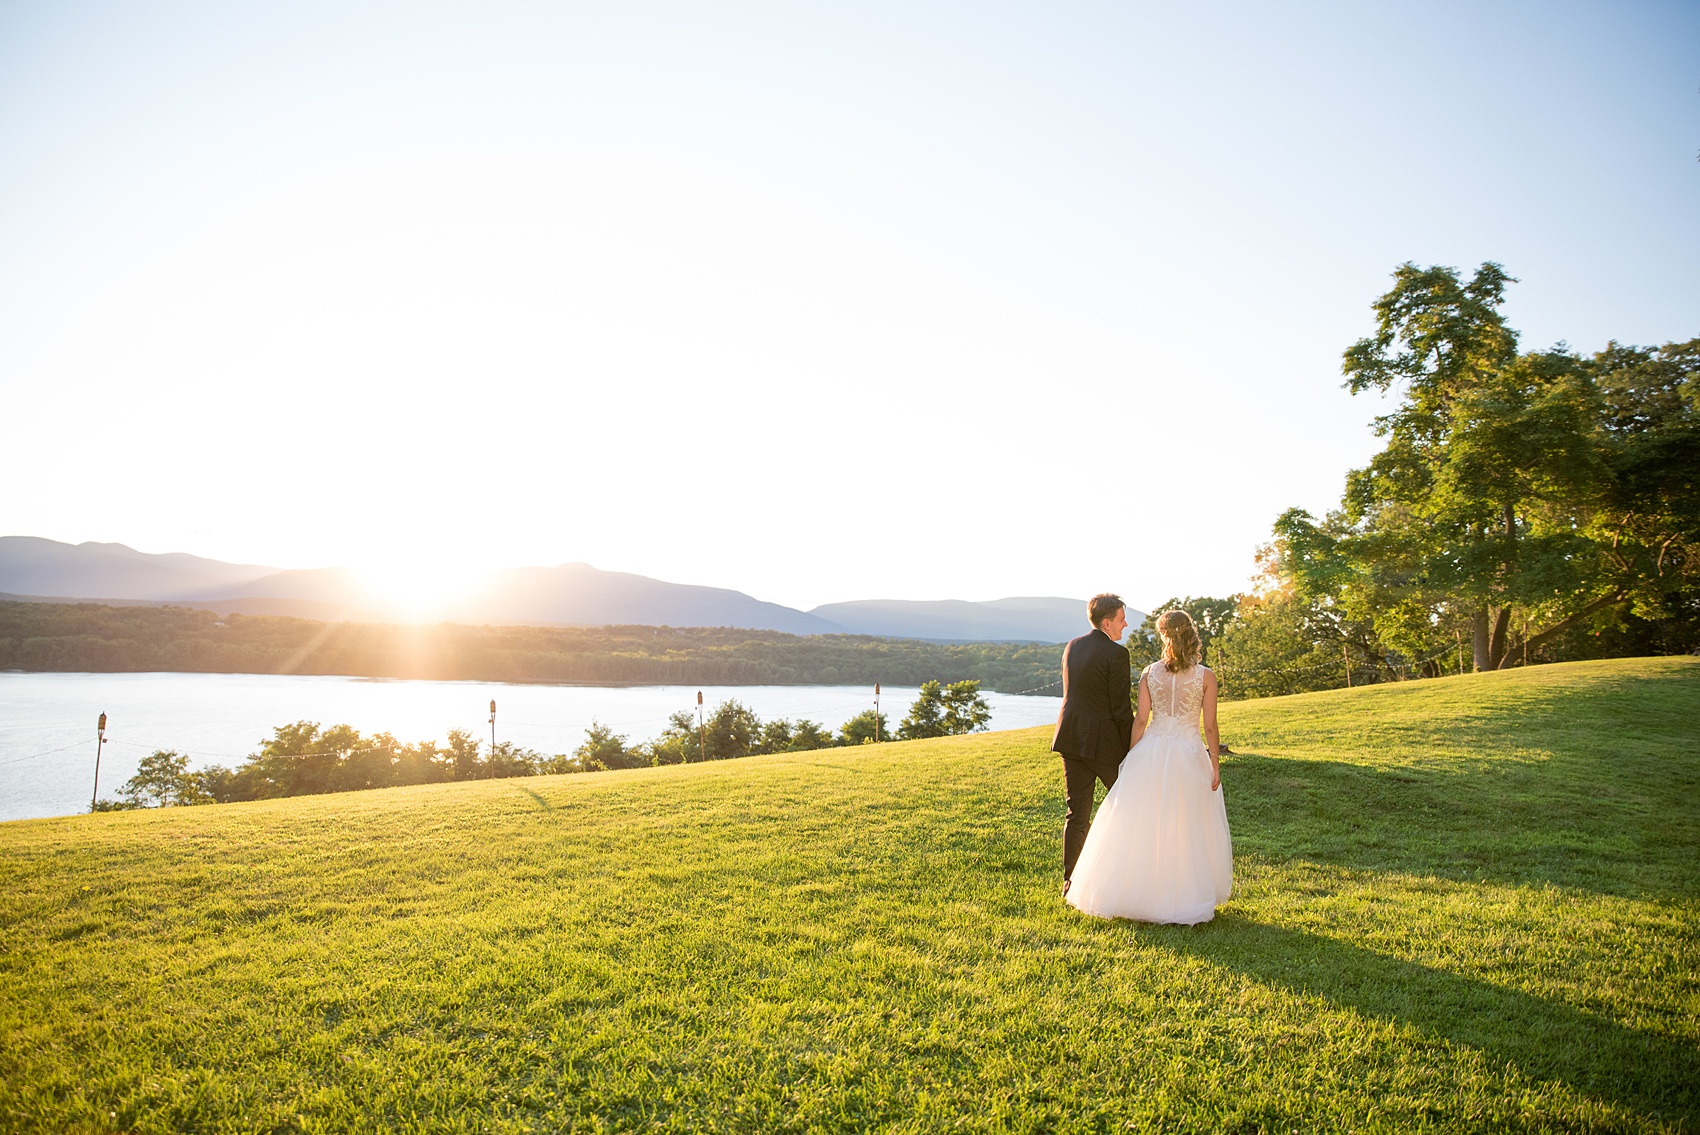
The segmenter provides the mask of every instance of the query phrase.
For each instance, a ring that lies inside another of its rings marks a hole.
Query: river
[[[108,714],[107,742],[100,756],[100,794],[112,798],[144,757],[159,748],[189,755],[191,767],[239,764],[276,726],[300,720],[350,725],[364,733],[388,731],[404,742],[442,740],[454,726],[489,741],[489,702],[497,701],[496,738],[547,754],[573,752],[594,718],[637,742],[658,736],[673,711],[694,710],[698,686],[604,687],[300,676],[182,673],[0,673],[0,821],[86,812],[95,774],[97,719]],[[844,686],[701,686],[708,709],[734,698],[766,720],[807,718],[832,729],[873,706],[873,688]],[[994,730],[1054,722],[1061,698],[986,692]],[[884,687],[880,706],[894,728],[919,692],[912,688]]]

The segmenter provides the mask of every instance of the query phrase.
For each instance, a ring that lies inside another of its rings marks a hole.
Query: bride
[[[1202,644],[1189,614],[1173,609],[1161,615],[1156,626],[1163,643],[1163,658],[1141,672],[1131,748],[1090,829],[1067,891],[1067,901],[1087,914],[1157,923],[1194,924],[1210,920],[1232,889],[1232,849],[1220,779],[1216,676],[1199,662]],[[1209,747],[1200,742],[1200,715]]]

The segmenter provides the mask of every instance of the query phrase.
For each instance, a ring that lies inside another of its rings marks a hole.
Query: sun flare
[[[471,596],[488,573],[472,564],[432,556],[427,553],[409,559],[386,559],[365,563],[356,568],[356,575],[374,607],[389,614],[413,620],[447,617],[454,607]]]

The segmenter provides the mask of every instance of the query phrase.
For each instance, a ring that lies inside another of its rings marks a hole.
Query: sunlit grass
[[[1236,842],[1237,894],[1212,925],[1188,929],[1096,922],[1067,910],[1056,896],[1062,785],[1044,730],[630,772],[481,783],[0,825],[0,1119],[21,1130],[1014,1130],[1692,1130],[1700,1075],[1700,661],[1663,659],[1578,664],[1224,706],[1225,786]]]

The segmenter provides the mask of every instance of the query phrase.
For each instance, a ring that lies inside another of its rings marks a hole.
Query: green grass
[[[1700,1107],[1700,659],[1579,663],[1224,706],[1225,788],[1236,844],[1236,894],[1211,925],[1185,929],[1098,922],[1071,912],[1057,898],[1062,777],[1045,729],[622,773],[479,783],[0,825],[0,1124],[19,1130],[1121,1131],[1126,1130],[1696,1130]]]

